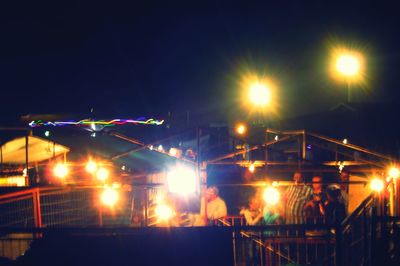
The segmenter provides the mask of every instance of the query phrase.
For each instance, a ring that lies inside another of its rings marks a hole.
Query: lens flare
[[[55,176],[62,179],[66,177],[69,171],[66,165],[62,163],[58,163],[55,167],[53,171]]]
[[[278,203],[280,199],[280,194],[278,190],[274,187],[269,187],[264,190],[263,197],[264,200],[267,204],[274,205]]]
[[[119,195],[117,191],[115,189],[111,188],[107,188],[102,192],[101,197],[101,202],[105,205],[111,207],[112,207],[117,203],[119,199]]]

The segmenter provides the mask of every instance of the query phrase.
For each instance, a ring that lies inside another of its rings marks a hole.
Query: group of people
[[[324,185],[322,175],[318,174],[313,174],[311,187],[305,183],[301,172],[295,172],[293,176],[294,183],[281,192],[281,201],[276,204],[269,204],[264,201],[262,195],[262,190],[258,190],[249,200],[247,207],[241,208],[240,213],[244,218],[247,225],[282,224],[335,224],[339,223],[347,216],[348,202],[348,188],[349,174],[343,170],[340,176],[340,184],[334,184]],[[219,191],[217,187],[213,186],[206,189],[203,197],[201,201],[200,214],[196,215],[193,221],[193,226],[201,226],[214,224],[216,220],[226,217],[228,213],[226,203],[219,195]]]
[[[318,174],[314,174],[312,178],[312,186],[306,185],[301,172],[295,172],[293,176],[294,183],[286,188],[282,195],[282,199],[281,203],[275,204],[267,204],[262,199],[261,191],[257,191],[255,195],[249,199],[248,207],[240,209],[240,215],[244,216],[247,225],[280,224],[284,223],[289,224],[303,224],[307,223],[314,224],[318,223],[333,224],[339,223],[347,216],[348,200],[348,188],[349,174],[343,170],[340,176],[340,184],[330,184],[324,187],[322,175]],[[205,201],[208,204],[202,204],[202,212],[205,213],[205,206],[207,206],[207,218],[209,222],[213,220],[225,217],[227,214],[227,209],[225,201],[219,197],[218,188],[214,187],[207,188]]]
[[[347,172],[343,171],[340,176],[340,184],[331,184],[327,186],[323,186],[323,180],[321,174],[314,174],[312,180],[312,186],[309,186],[304,183],[304,179],[301,172],[295,172],[293,177],[294,183],[286,188],[283,194],[282,203],[274,205],[265,204],[260,200],[262,196],[256,195],[250,199],[248,207],[239,212],[245,217],[247,225],[274,224],[278,224],[282,223],[291,224],[302,224],[309,223],[314,224],[319,223],[334,224],[339,223],[347,216],[348,200],[348,188],[347,184],[349,176]]]

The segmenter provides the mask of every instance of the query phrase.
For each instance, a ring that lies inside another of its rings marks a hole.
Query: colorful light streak
[[[30,127],[51,126],[66,126],[70,125],[81,126],[90,126],[95,125],[110,126],[130,124],[134,124],[155,125],[162,125],[164,122],[164,120],[156,120],[152,118],[148,119],[140,118],[135,120],[129,119],[115,119],[107,121],[105,120],[98,120],[96,121],[88,119],[84,119],[79,121],[51,121],[45,122],[41,120],[33,121],[32,120],[29,124]]]

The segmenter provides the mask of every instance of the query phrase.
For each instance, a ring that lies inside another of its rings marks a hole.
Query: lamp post
[[[363,56],[359,52],[352,50],[342,48],[334,51],[333,54],[333,73],[335,78],[341,79],[345,81],[347,85],[347,101],[349,104],[352,100],[351,84],[357,82],[362,81],[363,75],[363,66],[364,68],[363,60]]]

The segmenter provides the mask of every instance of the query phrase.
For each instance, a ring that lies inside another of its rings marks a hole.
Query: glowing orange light
[[[370,185],[371,190],[378,192],[381,192],[383,190],[384,186],[384,181],[378,178],[375,178],[371,180]]]
[[[251,164],[248,169],[251,173],[254,173],[255,169],[255,165],[253,164]]]
[[[391,167],[389,170],[389,176],[392,178],[397,179],[400,175],[400,170],[396,167]]]
[[[66,165],[62,163],[58,163],[55,167],[53,171],[55,176],[59,178],[65,178],[67,176],[68,172],[69,172],[67,167]]]
[[[364,57],[360,52],[355,50],[342,47],[333,47],[331,50],[331,64],[330,71],[332,77],[338,80],[345,80],[350,83],[357,82],[361,82],[365,80],[365,61]]]
[[[91,173],[95,173],[98,167],[96,162],[95,162],[91,160],[90,159],[87,163],[85,168],[87,172]]]
[[[108,179],[109,175],[109,171],[107,169],[103,168],[99,168],[96,173],[96,175],[97,179],[101,181],[106,181],[104,180]]]
[[[278,190],[276,188],[272,187],[269,187],[264,190],[263,197],[264,201],[268,204],[274,205],[278,203],[280,199],[280,194]]]
[[[258,82],[251,84],[249,92],[249,98],[252,103],[257,106],[265,106],[269,104],[271,100],[271,89],[265,84]]]
[[[174,212],[172,208],[165,204],[160,204],[156,206],[155,211],[156,214],[160,220],[166,221],[170,219],[174,214]]]
[[[101,202],[105,205],[111,207],[112,207],[116,204],[119,199],[119,195],[117,191],[115,189],[111,188],[107,188],[102,192],[101,197]]]

